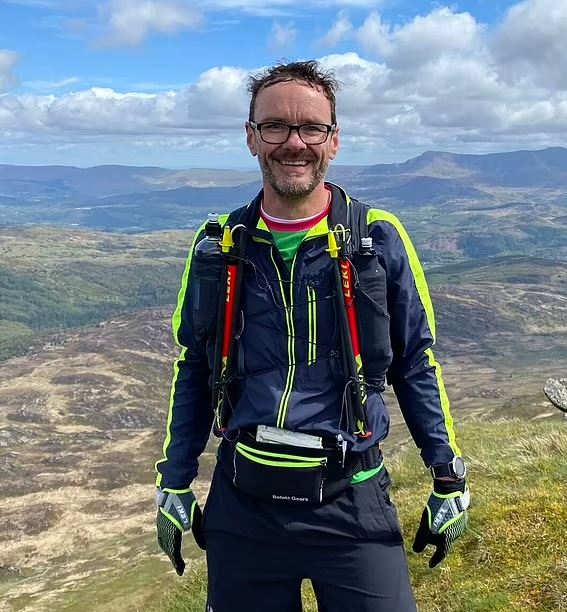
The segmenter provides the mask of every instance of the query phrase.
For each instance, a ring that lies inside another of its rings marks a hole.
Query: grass
[[[394,482],[391,494],[397,505],[406,538],[411,576],[420,612],[514,612],[518,611],[557,612],[567,609],[567,504],[567,424],[558,417],[557,421],[539,422],[510,419],[470,421],[459,429],[459,441],[468,460],[472,501],[469,517],[469,529],[444,562],[432,571],[426,566],[431,549],[419,556],[408,552],[428,493],[430,485],[416,450],[406,451],[387,460]],[[157,608],[163,612],[203,612],[206,595],[206,569],[203,560],[193,563],[182,580],[162,598]],[[303,590],[304,612],[315,612],[317,606],[307,581]]]

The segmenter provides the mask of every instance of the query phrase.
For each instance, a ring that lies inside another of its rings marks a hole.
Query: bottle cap
[[[208,222],[213,223],[218,223],[218,219],[219,217],[218,213],[209,213],[208,216]]]
[[[372,248],[372,238],[370,237],[365,237],[361,238],[361,248],[365,250],[368,250]]]

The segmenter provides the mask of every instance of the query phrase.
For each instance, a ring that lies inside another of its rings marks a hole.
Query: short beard
[[[312,193],[319,184],[324,181],[328,168],[330,160],[320,160],[319,164],[314,168],[312,179],[307,183],[299,184],[293,181],[287,182],[277,178],[271,169],[264,154],[258,154],[258,160],[262,174],[264,180],[268,182],[275,192],[281,197],[290,200],[298,201],[302,200]]]

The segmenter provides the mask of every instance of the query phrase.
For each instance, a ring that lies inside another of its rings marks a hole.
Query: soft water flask
[[[220,247],[220,241],[222,237],[222,227],[217,213],[209,213],[205,228],[205,235],[194,248],[193,261],[188,282],[192,288],[192,302],[195,330],[197,332],[211,333],[217,311],[217,303],[224,259]]]

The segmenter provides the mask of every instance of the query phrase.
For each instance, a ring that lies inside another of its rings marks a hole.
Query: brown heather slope
[[[168,566],[159,559],[153,539],[153,463],[158,455],[165,423],[171,365],[175,355],[170,337],[167,311],[151,310],[133,316],[117,318],[101,326],[68,334],[60,344],[47,344],[36,354],[8,361],[0,366],[0,553],[0,599],[8,609],[63,609],[63,603],[77,601],[77,609],[87,609],[79,603],[96,579],[97,586],[91,609],[95,609],[109,597],[101,586],[112,583],[110,600],[120,596],[146,594],[152,590],[152,578],[164,577]],[[138,588],[133,578],[141,572],[146,578]],[[114,586],[117,579],[125,583],[120,587]]]
[[[144,610],[172,579],[172,570],[155,543],[153,520],[153,463],[160,453],[167,410],[172,361],[176,355],[169,329],[170,310],[158,309],[120,316],[99,326],[69,333],[58,344],[47,344],[35,353],[0,364],[0,599],[6,610]],[[536,288],[521,284],[478,283],[474,286],[441,284],[432,294],[438,310],[440,347],[437,356],[444,367],[444,378],[453,403],[455,420],[492,413],[536,419],[560,420],[560,415],[547,402],[540,389],[548,376],[563,376],[567,368],[567,308],[565,298],[544,283]],[[387,446],[390,453],[409,444],[407,432],[396,409],[392,407],[393,423]],[[202,461],[202,476],[196,487],[198,498],[204,502],[214,459],[211,448]],[[190,539],[186,538],[185,554],[192,558],[199,554]]]

